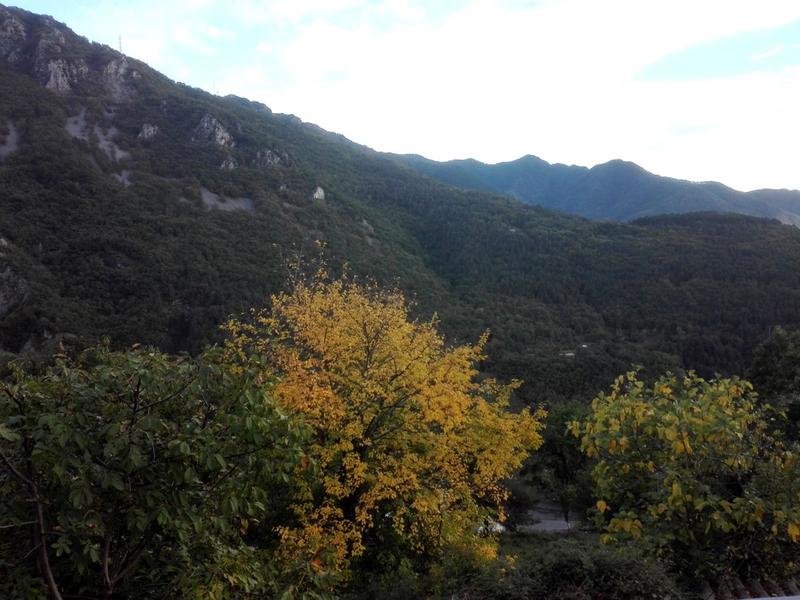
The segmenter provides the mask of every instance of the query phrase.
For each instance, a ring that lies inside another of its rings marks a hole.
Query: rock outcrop
[[[317,186],[313,193],[312,194],[312,199],[315,200],[324,201],[325,199],[325,193],[324,189],[320,186]]]
[[[130,187],[132,184],[130,177],[132,172],[129,170],[123,170],[118,173],[112,173],[112,177],[125,187]]]
[[[361,223],[361,225],[367,233],[368,235],[373,236],[375,235],[375,231],[374,228],[366,219],[362,218]]]
[[[192,141],[211,143],[221,147],[231,148],[235,147],[235,141],[233,137],[222,124],[222,123],[209,113],[206,113],[193,132]]]
[[[86,109],[84,106],[76,116],[68,117],[65,123],[65,128],[71,137],[88,141],[89,139],[89,134],[86,121]]]
[[[158,126],[148,123],[144,123],[137,137],[143,140],[149,140],[153,138],[159,134],[160,130]]]
[[[97,145],[106,155],[111,160],[115,162],[129,157],[130,153],[120,148],[113,139],[120,133],[116,127],[111,127],[104,131],[99,125],[95,125],[94,129],[94,133],[97,139]]]
[[[48,50],[38,51],[34,69],[38,79],[46,88],[60,94],[65,94],[71,91],[73,86],[88,75],[88,67],[83,59],[77,59],[72,61],[62,58],[47,58]]]
[[[134,94],[134,89],[131,82],[141,77],[141,74],[130,66],[128,58],[123,55],[110,61],[103,70],[103,83],[115,102],[122,102],[130,99]]]
[[[65,57],[66,38],[61,30],[64,26],[49,17],[40,17],[40,23],[44,27],[36,27],[38,41],[34,44],[28,39],[32,32],[26,23],[26,12],[0,7],[0,56],[13,65],[17,66],[21,65],[28,66],[36,79],[47,88],[61,94],[71,91],[73,86],[88,75],[89,67],[82,57]]]
[[[266,149],[257,151],[255,159],[253,161],[253,165],[259,168],[267,168],[289,163],[289,157],[286,152],[269,149]]]
[[[4,160],[13,153],[16,152],[19,146],[19,133],[14,123],[8,119],[7,124],[8,132],[2,145],[0,145],[0,160]]]
[[[65,94],[71,91],[74,86],[89,74],[89,68],[84,58],[68,58],[63,56],[66,43],[65,35],[57,28],[57,23],[48,17],[42,18],[49,27],[41,35],[33,55],[33,72],[38,81],[47,88],[59,94]]]
[[[6,8],[0,7],[0,57],[13,64],[19,63],[22,59],[22,49],[27,39],[28,32],[24,22]]]
[[[88,78],[99,80],[106,89],[115,103],[130,99],[135,90],[131,81],[141,78],[141,73],[132,67],[128,58],[106,47],[92,46],[88,52],[74,52],[75,48],[80,44],[80,39],[62,24],[47,16],[35,16],[22,10],[0,6],[0,58],[34,76],[37,81],[47,88],[62,95],[74,91],[76,85]]]
[[[231,171],[235,170],[238,166],[237,160],[231,156],[227,156],[224,160],[220,166],[220,170],[227,171]]]
[[[10,267],[6,267],[4,271],[0,272],[0,318],[4,317],[21,305],[26,302],[30,294],[30,288],[27,282],[23,279]]]
[[[211,191],[204,187],[200,187],[200,192],[201,200],[204,206],[208,210],[220,210],[226,212],[234,212],[239,211],[254,212],[255,208],[252,198],[233,198],[219,195]]]

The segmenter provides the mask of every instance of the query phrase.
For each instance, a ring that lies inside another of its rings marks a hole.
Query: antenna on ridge
[[[122,39],[121,35],[119,35],[118,41],[119,47],[119,51],[121,55],[122,53]]]

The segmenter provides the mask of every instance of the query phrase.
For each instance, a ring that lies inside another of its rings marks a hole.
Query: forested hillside
[[[765,189],[744,193],[715,182],[694,182],[655,175],[631,162],[615,160],[589,168],[562,164],[551,164],[531,154],[506,163],[486,164],[472,159],[436,162],[417,155],[390,155],[402,164],[442,182],[458,187],[507,194],[527,203],[597,220],[631,221],[641,217],[692,212],[728,212],[776,219],[789,224],[800,224],[800,191]]]
[[[0,342],[4,351],[34,353],[58,341],[79,346],[106,335],[119,347],[142,341],[170,351],[197,351],[220,336],[218,326],[230,315],[264,303],[286,280],[286,260],[297,254],[312,256],[321,240],[334,271],[347,264],[354,273],[396,285],[416,299],[415,315],[426,318],[436,312],[450,341],[474,341],[486,329],[491,330],[486,370],[506,378],[522,377],[524,398],[543,400],[593,394],[634,362],[652,369],[693,368],[704,374],[739,372],[749,363],[751,350],[775,325],[800,325],[800,231],[776,221],[709,214],[655,218],[630,224],[594,222],[566,216],[485,192],[462,191],[418,174],[390,158],[288,115],[274,114],[264,105],[235,97],[219,97],[171,81],[143,64],[81,38],[53,20],[14,9],[0,9],[0,237]]]

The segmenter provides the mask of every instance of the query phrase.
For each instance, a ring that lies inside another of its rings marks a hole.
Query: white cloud
[[[256,46],[256,49],[260,52],[267,54],[274,52],[274,46],[268,42],[264,41],[259,41]]]
[[[784,48],[782,44],[780,44],[766,51],[749,56],[749,60],[755,62],[764,60],[780,54]]]
[[[696,44],[740,32],[775,27],[800,17],[800,6],[795,2],[685,1],[666,2],[565,0],[527,9],[477,0],[453,12],[438,26],[424,20],[402,23],[386,31],[365,27],[351,29],[321,18],[300,27],[294,40],[279,51],[292,82],[279,89],[253,79],[242,93],[254,95],[275,109],[293,113],[381,150],[422,153],[441,160],[469,156],[492,162],[534,153],[553,161],[593,164],[618,157],[634,160],[657,172],[694,179],[719,179],[742,189],[769,185],[800,187],[800,179],[794,169],[783,169],[798,132],[790,111],[800,97],[791,72],[695,82],[648,83],[635,80],[636,73],[659,58]],[[691,126],[694,134],[674,134]]]
[[[779,186],[800,188],[800,173],[791,162],[800,127],[794,108],[800,103],[800,74],[794,70],[757,73],[723,79],[659,82],[637,80],[637,74],[655,61],[692,46],[744,32],[769,29],[800,19],[800,1],[788,0],[474,0],[434,3],[417,0],[193,0],[163,3],[147,0],[134,5],[108,2],[88,13],[85,23],[72,24],[83,33],[122,34],[125,51],[176,77],[198,86],[216,78],[221,92],[252,97],[279,111],[290,112],[380,150],[421,153],[440,160],[470,156],[493,163],[533,152],[550,161],[591,164],[619,157],[635,161],[656,172],[693,179],[717,179],[740,188]],[[204,59],[211,54],[228,58],[224,72],[213,72]],[[227,45],[249,35],[248,52],[226,55]],[[766,58],[779,50],[774,48],[750,59]]]

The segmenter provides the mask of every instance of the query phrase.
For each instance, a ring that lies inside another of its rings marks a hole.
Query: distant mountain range
[[[533,401],[591,397],[634,362],[650,370],[693,368],[704,374],[743,372],[753,348],[776,325],[800,327],[800,229],[773,221],[738,215],[699,214],[643,219],[634,223],[596,222],[525,204],[503,194],[555,197],[551,190],[604,209],[589,216],[629,219],[651,213],[634,205],[664,189],[661,199],[683,197],[683,209],[722,208],[720,204],[702,205],[687,190],[703,190],[709,198],[740,197],[720,185],[698,186],[655,177],[629,164],[613,163],[589,170],[543,163],[531,157],[496,168],[469,162],[445,185],[409,167],[435,172],[440,166],[425,160],[386,156],[289,115],[275,114],[263,104],[232,96],[221,97],[177,83],[136,60],[81,37],[51,18],[0,6],[0,349],[9,355],[43,355],[64,343],[68,350],[108,335],[116,346],[140,342],[172,351],[195,351],[220,338],[218,326],[228,316],[262,304],[286,283],[288,258],[313,255],[323,240],[332,272],[349,271],[400,287],[414,300],[414,315],[424,320],[436,313],[450,341],[476,340],[487,328],[491,333],[483,370],[500,378],[523,378],[522,399]],[[484,190],[464,192],[451,184]]]
[[[461,188],[488,191],[512,196],[526,203],[592,219],[604,220],[629,221],[648,216],[695,212],[728,212],[777,219],[784,223],[800,225],[800,191],[769,189],[741,192],[716,182],[693,182],[655,175],[630,162],[615,160],[589,168],[549,163],[535,156],[528,155],[514,161],[488,165],[472,159],[436,162],[417,155],[391,155],[399,162],[441,182]]]

